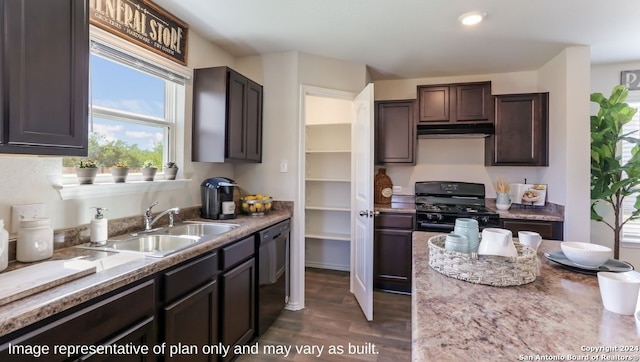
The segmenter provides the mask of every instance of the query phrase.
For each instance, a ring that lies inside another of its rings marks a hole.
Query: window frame
[[[89,123],[93,116],[119,120],[124,118],[128,121],[139,121],[144,124],[159,125],[166,128],[163,152],[163,162],[172,161],[181,164],[183,160],[178,160],[179,134],[179,129],[184,129],[184,114],[179,113],[184,110],[186,105],[185,90],[186,84],[180,84],[169,79],[163,79],[165,86],[164,118],[148,116],[89,104]],[[123,53],[155,65],[160,69],[165,69],[169,72],[177,75],[186,83],[192,76],[192,71],[188,68],[174,63],[102,30],[91,25],[90,30],[91,40],[105,45]],[[79,185],[75,174],[62,174],[61,186]],[[113,183],[110,173],[97,174],[94,184],[106,184]],[[143,180],[141,173],[130,173],[126,181],[134,182]],[[158,172],[155,180],[165,180],[163,165],[158,165]],[[126,67],[126,64],[107,58]],[[157,75],[139,70],[152,76]],[[96,52],[96,56],[102,56]]]
[[[633,221],[629,221],[623,226],[621,236],[621,246],[631,248],[640,248],[640,220]],[[626,125],[623,128],[623,132],[628,132],[628,126],[632,126],[635,125],[635,130],[639,132],[635,137],[640,137],[640,90],[630,90],[626,102],[629,105],[638,109],[632,120]],[[634,204],[635,197],[627,196],[623,202],[623,203]],[[622,157],[622,152],[626,149],[631,147],[624,147],[621,141],[619,148]],[[623,215],[625,215],[625,210],[629,210],[623,205]],[[623,162],[625,159],[621,159]]]

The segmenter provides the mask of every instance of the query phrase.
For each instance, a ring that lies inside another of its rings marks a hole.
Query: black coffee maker
[[[201,194],[202,202],[201,217],[208,219],[232,219],[236,218],[235,204],[233,200],[234,189],[237,185],[233,180],[221,177],[215,177],[204,180],[201,186]]]

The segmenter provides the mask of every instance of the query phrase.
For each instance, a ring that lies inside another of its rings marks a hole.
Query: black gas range
[[[491,227],[499,227],[499,214],[485,207],[485,184],[462,182],[438,181],[426,181],[424,182],[416,182],[415,186],[416,222],[415,231],[435,231],[448,232],[453,230],[455,225],[455,218],[472,218],[477,220],[480,229]]]

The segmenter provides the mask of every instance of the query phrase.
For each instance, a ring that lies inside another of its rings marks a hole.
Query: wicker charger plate
[[[513,257],[507,257],[471,254],[449,251],[444,248],[446,235],[439,235],[430,238],[428,242],[429,252],[429,265],[435,270],[447,276],[472,283],[496,286],[512,286],[521,285],[533,282],[536,278],[538,263],[536,253],[528,247],[514,241],[519,256]]]

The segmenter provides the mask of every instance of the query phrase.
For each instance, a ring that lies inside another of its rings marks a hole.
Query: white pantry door
[[[374,213],[373,204],[373,116],[373,102],[374,98],[373,91],[373,84],[369,84],[354,100],[354,120],[352,130],[352,163],[351,167],[352,171],[351,231],[352,238],[351,249],[351,291],[355,296],[367,320],[373,320],[373,220]]]

